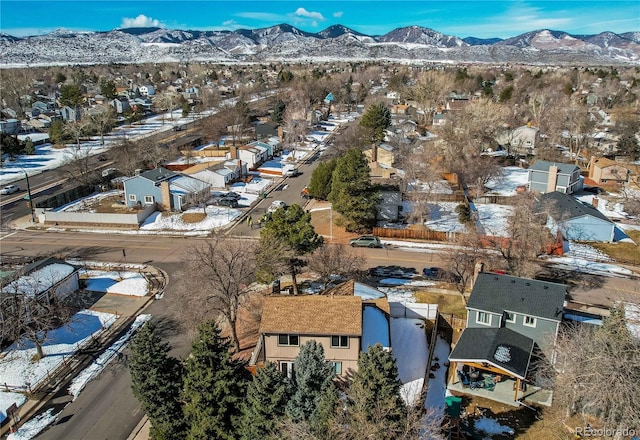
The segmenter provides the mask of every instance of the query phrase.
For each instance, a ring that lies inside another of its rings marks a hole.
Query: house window
[[[504,315],[505,322],[510,323],[515,323],[516,321],[516,315],[512,312],[506,312],[505,310]]]
[[[129,196],[129,200],[133,202],[134,202],[138,199],[137,198],[135,194],[130,194]]]
[[[537,319],[533,317],[529,316],[525,316],[523,325],[530,327],[536,327]]]
[[[342,362],[337,362],[333,361],[331,363],[334,369],[334,373],[337,375],[341,375],[342,373]]]
[[[556,191],[563,193],[567,193],[567,188],[562,186],[556,186]]]
[[[282,334],[281,333],[278,337],[278,345],[283,346],[298,346],[299,344],[299,339],[298,335]]]
[[[294,370],[294,362],[290,361],[280,361],[279,366],[280,366],[280,370],[287,378],[291,379],[293,378]]]
[[[491,316],[489,313],[485,312],[478,311],[476,317],[476,323],[484,325],[491,325]]]
[[[349,344],[348,337],[346,336],[331,336],[331,347],[334,348],[348,348]]]
[[[144,199],[145,204],[153,204],[154,202],[154,197],[152,196],[146,195],[145,194]]]

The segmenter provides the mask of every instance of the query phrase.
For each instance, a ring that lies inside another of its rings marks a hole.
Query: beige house
[[[302,346],[311,339],[323,345],[326,360],[332,363],[337,376],[346,376],[357,370],[360,352],[377,343],[388,349],[390,348],[389,317],[389,306],[384,294],[371,287],[353,281],[349,281],[334,288],[322,295],[274,295],[265,298],[260,329],[260,338],[250,364],[251,367],[260,368],[267,362],[274,362],[282,372],[289,376],[293,375],[293,364]]]
[[[628,182],[631,172],[628,168],[611,159],[591,157],[589,165],[589,178],[599,184],[608,184],[606,183],[622,184]]]

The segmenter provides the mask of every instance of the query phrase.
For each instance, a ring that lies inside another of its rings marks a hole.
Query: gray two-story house
[[[129,178],[124,180],[125,197],[127,205],[132,207],[139,206],[156,205],[161,210],[181,211],[192,205],[201,203],[209,197],[211,185],[198,179],[168,170],[160,167]]]
[[[571,194],[582,189],[583,185],[583,181],[580,171],[580,167],[571,164],[550,162],[538,160],[529,169],[528,182],[530,191],[534,191],[542,193],[546,193],[554,191]]]
[[[553,362],[555,342],[563,313],[567,287],[561,284],[492,273],[479,273],[467,303],[467,324],[449,357],[452,364],[449,388],[456,391],[466,392],[506,403],[513,404],[541,390],[535,384],[535,365],[539,362]]]

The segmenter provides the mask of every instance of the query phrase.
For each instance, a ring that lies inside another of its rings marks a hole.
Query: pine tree
[[[319,163],[317,168],[313,172],[309,184],[309,195],[315,199],[326,200],[331,192],[332,179],[333,171],[335,170],[337,162],[335,158],[331,160]]]
[[[353,148],[347,151],[337,162],[332,178],[332,186],[329,198],[333,205],[333,209],[340,213],[346,220],[346,230],[353,232],[369,232],[375,224],[376,218],[376,204],[378,200],[378,196],[370,182],[369,167],[363,153],[358,149]]]
[[[296,280],[297,268],[304,265],[304,261],[298,258],[314,251],[323,244],[323,238],[316,233],[311,221],[311,215],[303,210],[299,205],[294,204],[286,209],[279,209],[273,213],[270,219],[260,233],[260,241],[258,254],[259,266],[262,273],[274,273],[274,269],[281,270],[288,269],[292,277],[294,290],[294,294],[298,293]]]
[[[129,366],[132,378],[134,395],[140,400],[143,409],[151,421],[152,427],[150,435],[153,440],[171,440],[184,438],[184,422],[182,410],[179,398],[182,385],[182,370],[180,361],[167,355],[170,350],[169,344],[162,342],[156,331],[155,324],[149,323],[140,329],[138,333],[133,339],[130,346]]]
[[[378,103],[370,106],[362,117],[359,124],[361,126],[371,130],[371,141],[374,143],[380,143],[384,138],[384,131],[391,126],[391,114],[385,103]]]
[[[279,425],[285,413],[285,407],[289,397],[288,385],[285,377],[277,368],[275,363],[269,362],[259,370],[248,387],[242,417],[240,433],[242,439],[247,440],[275,436]]]
[[[401,383],[398,377],[398,370],[392,355],[378,343],[366,352],[362,353],[358,362],[358,370],[354,376],[354,380],[349,389],[348,422],[354,431],[370,432],[375,431],[387,438],[397,438],[401,436],[404,430],[407,413],[407,409],[400,395]]]
[[[286,414],[295,422],[310,420],[315,414],[319,405],[323,393],[332,385],[332,381],[335,373],[332,365],[325,360],[323,346],[314,340],[310,340],[301,347],[300,352],[294,362],[294,369],[293,384],[294,392],[286,407]]]
[[[241,407],[245,394],[249,376],[244,363],[232,358],[230,341],[220,336],[220,331],[213,320],[200,325],[198,337],[192,344],[192,352],[187,362],[184,380],[183,398],[186,403],[184,410],[188,426],[187,440],[235,439],[235,430],[238,429]]]

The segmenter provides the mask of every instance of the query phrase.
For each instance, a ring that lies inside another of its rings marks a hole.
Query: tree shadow
[[[605,281],[604,277],[594,274],[567,269],[554,267],[547,267],[534,278],[540,280],[563,284],[567,285],[569,294],[571,297],[571,291],[580,289],[581,290],[589,290],[601,288],[605,285]]]

